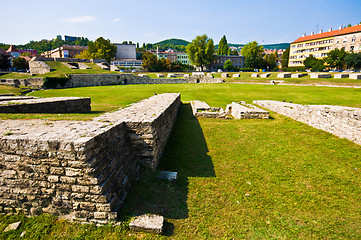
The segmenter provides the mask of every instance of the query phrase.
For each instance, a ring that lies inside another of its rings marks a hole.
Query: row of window
[[[326,47],[324,47],[314,48],[300,50],[294,51],[290,54],[295,54],[307,52],[322,51],[328,50],[332,50],[332,47],[330,46]]]

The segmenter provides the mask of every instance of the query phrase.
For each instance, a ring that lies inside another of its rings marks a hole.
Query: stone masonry
[[[345,138],[358,144],[361,144],[361,108],[356,108],[339,106],[323,105],[303,105],[284,102],[265,100],[252,101],[258,105],[268,109],[292,118],[295,120],[305,123],[315,128],[323,130],[342,138]]]
[[[70,220],[99,223],[104,224],[116,220],[117,214],[129,189],[139,173],[139,157],[146,157],[141,160],[151,167],[156,167],[165,145],[175,119],[180,102],[180,94],[161,94],[150,98],[118,112],[106,114],[90,121],[55,121],[51,122],[43,120],[0,120],[0,212],[7,212],[23,211],[27,214],[34,215],[44,212],[60,215]],[[141,146],[146,147],[147,154],[143,155]]]
[[[246,103],[242,101],[238,103],[232,102],[231,104],[227,105],[226,112],[230,113],[235,119],[268,119],[269,117],[269,112],[254,106],[250,104],[246,104]]]
[[[91,98],[67,97],[39,98],[22,97],[26,99],[20,99],[20,97],[7,97],[8,101],[5,101],[6,97],[0,97],[0,113],[87,113],[91,111]]]

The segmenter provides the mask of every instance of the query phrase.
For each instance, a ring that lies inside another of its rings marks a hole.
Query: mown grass
[[[22,220],[28,223],[29,239],[126,239],[130,238],[145,239],[161,239],[169,237],[175,239],[359,239],[361,235],[361,147],[347,140],[338,138],[328,133],[318,130],[275,113],[271,113],[272,119],[258,120],[231,120],[196,118],[192,116],[188,101],[197,99],[205,101],[212,106],[224,107],[232,101],[264,99],[295,101],[304,104],[328,104],[360,107],[361,89],[351,89],[339,88],[225,84],[177,84],[172,85],[145,85],[97,87],[39,91],[32,94],[39,96],[92,96],[92,108],[99,112],[86,115],[79,115],[79,119],[86,119],[103,111],[113,110],[157,93],[170,92],[181,92],[183,102],[173,130],[157,171],[143,170],[143,174],[129,193],[121,213],[121,219],[125,220],[125,225],[117,227],[111,226],[98,227],[73,224],[45,215]],[[166,217],[165,236],[132,233],[125,226],[131,216],[144,213],[158,213]],[[4,216],[0,218],[0,238],[17,239],[24,228],[6,234],[1,231],[10,223],[25,217],[21,216]],[[157,179],[156,175],[159,170],[177,171],[179,175],[177,182],[171,183]],[[47,118],[60,118],[56,114]]]

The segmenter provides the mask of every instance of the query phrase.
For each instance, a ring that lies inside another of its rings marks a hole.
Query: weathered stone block
[[[164,221],[164,217],[163,216],[155,215],[140,215],[142,216],[133,217],[129,225],[130,229],[136,231],[153,232],[151,233],[161,234],[163,230]]]

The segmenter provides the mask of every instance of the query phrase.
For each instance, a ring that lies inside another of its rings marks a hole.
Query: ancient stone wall
[[[13,97],[8,97],[9,101],[0,101],[0,113],[87,113],[91,111],[91,98],[67,97],[41,98],[25,99],[16,99]],[[4,100],[4,97],[1,99]]]
[[[42,61],[36,61],[32,59],[29,63],[30,73],[33,74],[43,74],[47,73],[51,71],[51,67],[44,62]]]
[[[152,168],[156,166],[162,153],[173,124],[180,102],[180,94],[162,94],[133,105],[127,109],[101,116],[91,121],[57,121],[51,122],[43,120],[0,120],[0,212],[7,212],[23,211],[28,214],[35,215],[44,212],[61,215],[69,219],[86,222],[105,223],[115,220],[129,188],[139,173],[139,158]],[[142,151],[142,147],[146,148],[146,154]]]
[[[29,78],[25,79],[0,79],[0,84],[3,85],[7,85],[16,87],[19,86],[26,86],[36,88],[41,88],[43,85],[43,78]]]
[[[348,139],[358,144],[361,144],[361,108],[356,108],[339,106],[321,105],[303,105],[283,102],[263,100],[253,101],[260,106],[292,118],[298,121],[303,122],[315,128],[329,132],[339,137]]]

